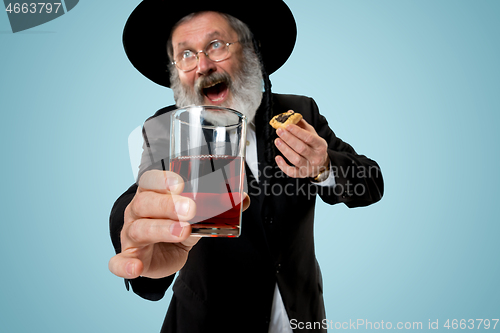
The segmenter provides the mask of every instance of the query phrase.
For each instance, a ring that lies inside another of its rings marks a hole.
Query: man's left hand
[[[277,135],[280,137],[275,140],[275,145],[279,150],[293,166],[288,165],[281,155],[275,157],[277,164],[282,171],[290,177],[295,178],[305,178],[309,177],[313,178],[317,176],[329,166],[329,160],[327,150],[327,142],[317,134],[314,128],[303,119],[295,125],[291,124],[286,127],[277,130]]]

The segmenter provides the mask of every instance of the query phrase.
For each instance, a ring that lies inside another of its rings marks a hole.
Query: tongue
[[[226,90],[226,86],[224,83],[220,83],[213,86],[205,89],[205,93],[208,98],[212,101],[217,101],[223,98]]]

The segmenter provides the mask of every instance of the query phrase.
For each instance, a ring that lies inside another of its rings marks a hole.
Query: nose
[[[216,67],[215,62],[214,62],[208,58],[206,54],[204,52],[200,52],[199,54],[198,52],[198,58],[197,73],[199,76],[203,75],[207,75],[215,71]]]

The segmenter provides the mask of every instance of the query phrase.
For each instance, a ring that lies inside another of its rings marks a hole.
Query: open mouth
[[[203,95],[207,97],[212,103],[217,104],[222,103],[225,99],[228,93],[228,87],[226,83],[222,81],[218,81],[220,82],[215,82],[209,85],[209,86],[202,89]]]

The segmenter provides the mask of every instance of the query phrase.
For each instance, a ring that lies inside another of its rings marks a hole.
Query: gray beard
[[[241,67],[235,74],[234,81],[226,72],[218,72],[205,76],[200,77],[195,83],[194,87],[183,85],[180,81],[177,69],[175,65],[171,65],[170,70],[171,75],[170,77],[171,89],[173,90],[175,102],[178,107],[185,107],[191,105],[204,105],[204,96],[200,87],[204,87],[204,82],[214,80],[222,79],[226,82],[232,98],[223,102],[221,106],[233,109],[239,111],[247,117],[249,122],[253,121],[258,108],[260,106],[263,94],[262,73],[260,63],[255,53],[247,47],[244,51]]]

